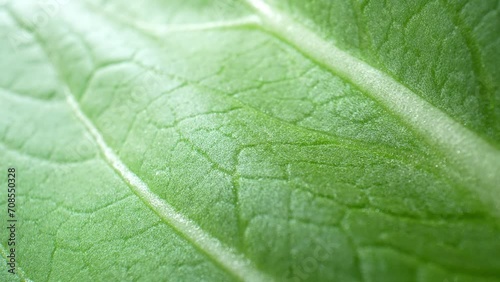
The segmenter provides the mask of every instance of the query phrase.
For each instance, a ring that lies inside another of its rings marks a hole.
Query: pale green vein
[[[102,154],[105,159],[109,164],[123,179],[137,196],[163,220],[176,230],[197,248],[208,256],[229,273],[241,280],[252,281],[270,281],[271,279],[266,275],[258,270],[247,258],[228,247],[223,245],[220,241],[212,237],[204,231],[194,222],[175,210],[172,206],[152,192],[146,183],[141,180],[138,176],[129,169],[106,143],[102,135],[89,118],[84,114],[74,96],[67,88],[65,92],[67,102],[77,118],[83,124],[94,139]]]
[[[19,267],[17,261],[16,263],[16,275],[22,280],[20,281],[28,282],[32,282],[26,275],[23,270]],[[2,244],[0,244],[0,252],[2,256],[5,260],[7,263],[7,252]]]
[[[127,20],[137,29],[158,36],[163,36],[170,33],[189,32],[197,32],[214,30],[239,28],[250,27],[256,26],[259,21],[258,17],[250,16],[244,18],[224,21],[214,22],[208,22],[193,24],[168,25],[162,24],[154,24],[142,21],[133,21]]]
[[[500,152],[476,134],[455,121],[449,116],[426,101],[399,82],[385,73],[341,50],[321,37],[313,31],[300,24],[284,13],[269,5],[264,0],[246,0],[260,15],[262,28],[288,43],[309,58],[332,72],[357,86],[365,93],[389,110],[399,116],[401,120],[414,130],[418,132],[434,147],[439,148],[458,169],[460,173],[466,173],[473,189],[478,193],[483,201],[492,207],[496,215],[500,217],[500,172]]]
[[[99,13],[104,13],[107,17],[112,18],[121,23],[132,26],[137,29],[156,36],[163,36],[171,33],[194,32],[198,32],[216,30],[241,28],[250,27],[256,27],[259,23],[259,18],[255,16],[250,16],[239,18],[220,21],[194,23],[174,24],[152,23],[134,19],[115,12],[117,11],[110,11],[94,5],[91,3],[87,3],[92,9]]]
[[[161,218],[165,222],[171,226],[196,248],[227,272],[240,280],[251,281],[272,281],[272,279],[264,273],[259,271],[251,261],[211,236],[203,230],[194,222],[175,210],[172,206],[152,192],[146,184],[124,164],[111,148],[107,145],[99,131],[86,116],[81,109],[74,95],[71,91],[68,86],[64,86],[64,94],[67,102],[76,118],[81,122],[92,137],[96,143],[105,160],[116,172],[139,198]],[[33,34],[46,54],[48,59],[53,63],[38,34],[35,31]],[[16,17],[16,13],[10,13],[20,26],[24,26],[21,20]]]

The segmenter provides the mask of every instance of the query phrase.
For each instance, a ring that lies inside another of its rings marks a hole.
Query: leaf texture
[[[7,1],[0,6],[0,69],[0,158],[4,165],[17,167],[19,213],[18,272],[15,277],[2,268],[1,281],[194,281],[499,281],[500,273],[500,108],[500,83],[499,1],[326,1],[272,0],[220,1],[61,1]],[[8,246],[3,238],[1,253],[5,259]],[[2,188],[1,204],[6,206],[7,192]],[[0,232],[7,239],[8,229]]]

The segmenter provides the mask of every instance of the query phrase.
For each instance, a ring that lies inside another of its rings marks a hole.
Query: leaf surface
[[[10,1],[0,6],[0,69],[0,160],[18,170],[18,200],[20,224],[18,235],[18,273],[15,278],[2,269],[2,280],[65,281],[155,281],[159,280],[258,281],[499,281],[500,273],[500,108],[499,1],[302,1],[296,0],[200,1],[54,1]],[[5,238],[0,251],[5,259],[8,248]],[[2,189],[1,203],[6,207],[6,189]],[[2,238],[8,237],[8,230],[1,229]]]

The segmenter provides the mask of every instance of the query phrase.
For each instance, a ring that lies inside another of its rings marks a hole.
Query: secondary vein
[[[360,88],[367,95],[398,116],[406,124],[421,135],[429,144],[436,147],[446,155],[460,173],[466,173],[471,182],[471,186],[478,185],[474,189],[478,192],[483,202],[492,207],[496,216],[500,218],[500,185],[500,152],[495,148],[477,135],[425,100],[389,75],[371,66],[357,58],[338,48],[311,30],[294,20],[286,14],[269,5],[263,0],[246,0],[248,4],[254,8],[260,16],[263,29],[289,44],[311,60]]]
[[[128,168],[107,144],[99,131],[81,109],[77,101],[68,88],[65,92],[67,102],[77,118],[82,123],[93,138],[102,154],[104,158],[109,164],[128,185],[134,193],[164,221],[171,226],[197,248],[208,256],[229,273],[241,280],[250,281],[270,281],[271,279],[257,269],[247,258],[228,247],[223,245],[220,241],[212,237],[203,230],[194,222],[175,210],[171,205],[151,191],[146,183],[141,180],[137,175]]]
[[[147,22],[141,21],[131,21],[129,18],[128,22],[132,24],[136,28],[143,31],[153,34],[157,36],[164,36],[170,33],[197,32],[215,30],[232,29],[236,28],[251,27],[258,25],[258,18],[251,16],[248,17],[226,21],[214,22],[207,22],[192,24],[167,25],[163,24],[152,24]]]
[[[128,168],[107,144],[99,131],[81,109],[74,95],[66,84],[63,91],[66,101],[76,117],[84,126],[96,143],[104,159],[124,181],[131,189],[133,193],[158,215],[162,220],[168,224],[190,243],[201,252],[205,254],[219,266],[233,276],[240,280],[251,281],[272,281],[272,279],[264,273],[258,270],[251,261],[231,248],[224,245],[218,240],[207,233],[194,222],[177,211],[168,203],[159,197],[150,190],[147,184]],[[56,72],[59,73],[57,66],[51,59],[37,32],[32,32],[33,36],[39,43],[42,49],[51,63],[55,66]],[[22,27],[29,31],[32,31],[17,16],[15,13],[8,9],[14,20]],[[3,248],[0,243],[0,253],[3,253]]]
[[[219,266],[233,276],[242,281],[272,281],[272,279],[264,273],[258,270],[251,261],[231,248],[224,245],[218,240],[207,233],[194,222],[177,211],[168,203],[159,197],[151,191],[146,183],[144,182],[128,168],[107,144],[99,131],[81,109],[74,95],[66,84],[63,91],[67,102],[76,117],[84,126],[89,133],[93,138],[105,160],[116,172],[139,198],[141,200],[164,221],[201,252],[205,254]],[[38,34],[33,32],[34,37],[38,42],[53,65],[57,66],[51,59]],[[19,25],[29,31],[32,31],[9,9],[10,14]],[[0,254],[3,248],[0,245]]]

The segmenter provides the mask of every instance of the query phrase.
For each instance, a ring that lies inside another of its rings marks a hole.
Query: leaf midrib
[[[290,17],[286,14],[269,5],[263,0],[245,0],[257,13],[261,19],[259,26],[266,32],[285,42],[315,63],[359,88],[366,95],[397,116],[402,122],[415,131],[430,145],[450,158],[451,163],[455,168],[464,172],[473,180],[470,186],[494,212],[496,216],[500,217],[500,190],[497,184],[500,183],[500,152],[494,147],[475,133],[459,123],[442,111],[431,104],[389,75],[340,49]],[[479,183],[481,187],[476,187],[475,183]]]
[[[332,68],[335,69],[334,67],[330,66],[329,65],[329,69],[337,74],[344,77],[350,75],[346,75],[342,73],[344,72],[337,70],[332,70]],[[367,86],[355,81],[353,81],[347,77],[348,80],[352,83],[356,85],[362,84],[361,85],[363,90]],[[303,53],[307,55],[307,53],[305,52],[303,52],[303,50],[304,49],[300,48],[300,44],[298,47],[292,44],[291,45],[299,50]],[[476,139],[473,138],[471,139],[480,144],[482,143],[477,141],[481,141],[479,138],[476,138]],[[479,146],[485,151],[487,151],[488,147],[483,146]],[[306,57],[312,58],[315,58],[314,54],[310,54]],[[323,64],[322,64],[316,60],[317,58],[313,60],[318,64],[325,65]],[[459,130],[460,128],[456,129],[458,128],[452,127],[456,130],[458,130],[458,132],[462,132],[463,131]],[[410,94],[416,95],[416,94],[407,89]],[[283,35],[279,37],[283,38],[283,36],[286,40],[287,37],[285,33],[285,35],[284,37]],[[409,122],[409,125],[413,127],[416,126]],[[368,68],[366,68],[366,70],[370,70],[369,67],[367,64]],[[486,142],[482,141],[484,144],[488,145]],[[249,2],[254,2],[256,1],[249,0]],[[466,131],[464,132],[468,132],[467,129],[463,128]],[[391,107],[388,108],[393,110],[395,110]],[[352,59],[354,59],[355,60],[357,58],[352,57]],[[69,96],[70,101],[71,99],[71,97],[73,96]],[[497,151],[493,149],[495,148],[490,148],[494,150],[495,152]],[[465,136],[467,136],[470,138],[472,138],[468,135]],[[446,114],[442,113],[440,114],[444,115]],[[365,91],[369,93],[371,92],[367,91]],[[376,100],[380,102],[377,98]],[[460,127],[460,126],[458,123],[457,125]],[[336,47],[332,47],[330,48],[334,48]],[[401,85],[401,87],[405,87],[403,86]],[[427,131],[423,131],[424,133]],[[42,44],[39,45],[43,46]],[[338,50],[341,52],[343,51]],[[386,104],[384,103],[383,103],[384,105]],[[275,32],[277,31],[272,31]],[[452,121],[451,118],[450,120]],[[449,120],[444,120],[447,121]],[[418,130],[418,125],[417,128]],[[126,166],[125,168],[127,169]],[[260,0],[256,0],[258,1]],[[281,30],[280,32],[282,32]],[[318,36],[317,38],[319,38]],[[405,94],[407,94],[406,92]],[[473,133],[472,135],[474,135]],[[479,140],[475,140],[477,139]],[[436,142],[435,140],[434,142]],[[494,178],[493,180],[495,180]],[[247,276],[246,278],[248,278]],[[496,155],[495,156],[496,158]]]

